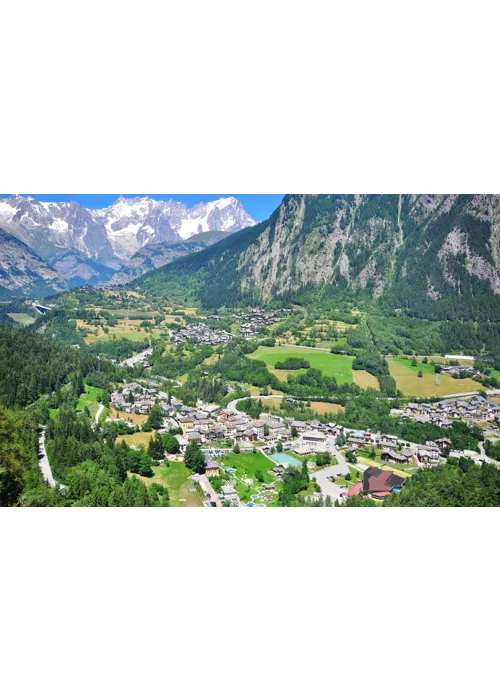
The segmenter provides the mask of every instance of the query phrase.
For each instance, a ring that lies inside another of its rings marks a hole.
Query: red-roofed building
[[[397,475],[390,471],[386,471],[375,467],[370,467],[365,470],[363,477],[363,482],[362,493],[376,499],[383,499],[395,489],[399,489],[405,484],[405,479]]]
[[[358,482],[358,483],[354,485],[348,490],[347,495],[348,497],[352,496],[357,495],[361,492],[363,486],[363,482]]]

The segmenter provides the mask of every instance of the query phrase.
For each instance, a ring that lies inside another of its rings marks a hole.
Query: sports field
[[[259,347],[253,354],[249,355],[250,358],[257,359],[264,361],[270,370],[274,370],[274,365],[278,362],[282,361],[289,357],[302,358],[309,361],[312,368],[321,370],[325,376],[335,377],[338,383],[349,382],[353,382],[352,367],[352,357],[341,355],[335,355],[327,351],[317,349],[303,348],[299,348],[287,346],[279,346],[277,347]],[[277,370],[280,372],[289,373],[289,370]],[[295,371],[302,372],[307,370],[297,370]]]
[[[396,382],[397,387],[407,396],[423,397],[442,396],[450,394],[478,391],[482,389],[482,385],[471,379],[457,379],[441,374],[439,387],[436,383],[436,374],[432,365],[418,362],[416,367],[412,366],[411,360],[395,358],[387,358],[390,372]],[[423,374],[422,378],[417,377],[420,370]]]

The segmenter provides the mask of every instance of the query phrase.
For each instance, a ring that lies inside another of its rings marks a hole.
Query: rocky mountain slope
[[[228,232],[210,231],[193,235],[190,239],[184,242],[167,242],[156,244],[150,244],[140,249],[112,278],[110,282],[111,286],[126,284],[147,272],[163,266],[178,258],[204,249],[230,235]]]
[[[14,296],[20,292],[43,296],[66,290],[68,286],[64,278],[31,250],[27,245],[0,229],[0,297]]]
[[[168,294],[183,288],[192,296],[210,307],[230,303],[271,301],[276,297],[292,300],[311,287],[366,295],[413,314],[446,319],[464,317],[489,319],[497,316],[500,308],[500,195],[288,195],[268,221],[249,228],[207,249],[148,274],[136,284],[154,293]]]
[[[167,264],[179,257],[202,250],[206,247],[206,244],[188,241],[181,243],[161,243],[154,245],[148,245],[138,251],[129,261],[126,266],[120,269],[112,278],[109,284],[113,286],[126,284],[131,281],[139,277],[150,270],[154,270]]]

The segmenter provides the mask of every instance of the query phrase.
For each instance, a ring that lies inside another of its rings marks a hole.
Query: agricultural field
[[[26,313],[17,313],[13,312],[8,314],[9,317],[16,322],[24,326],[28,326],[35,322],[36,319],[32,317]]]
[[[125,421],[128,421],[140,426],[144,424],[147,420],[148,416],[144,414],[133,414],[123,411],[119,411],[112,409],[110,416],[112,418],[119,418]]]
[[[91,344],[97,342],[106,342],[112,340],[123,338],[134,341],[143,340],[147,337],[157,337],[163,333],[166,333],[166,328],[159,327],[155,327],[151,330],[139,327],[141,320],[134,320],[124,321],[113,327],[109,327],[109,333],[104,333],[104,329],[101,325],[97,327],[91,326],[84,321],[78,320],[77,323],[78,330],[86,330],[88,334],[83,337],[86,344]],[[97,335],[94,335],[95,331],[97,331]]]
[[[324,350],[305,348],[299,348],[287,346],[267,347],[261,346],[249,357],[264,361],[271,372],[285,372],[285,377],[291,371],[287,370],[275,370],[274,365],[278,362],[282,361],[289,357],[302,357],[310,362],[312,368],[320,369],[325,376],[335,377],[338,383],[349,382],[353,382],[352,367],[352,362],[353,358],[349,356],[335,355]],[[294,370],[297,372],[303,372],[306,370]]]
[[[478,391],[482,389],[482,385],[471,379],[457,379],[441,374],[439,387],[436,383],[436,376],[433,365],[417,362],[417,366],[413,367],[410,360],[395,358],[387,358],[390,374],[394,377],[398,389],[402,391],[404,395],[422,398],[436,396],[441,396],[458,393]],[[422,378],[417,377],[420,370],[423,374]]]
[[[364,389],[371,388],[378,390],[380,388],[378,379],[374,376],[365,370],[352,370],[354,382]]]
[[[85,391],[80,397],[77,404],[77,410],[83,410],[88,407],[89,409],[97,404],[100,396],[102,395],[102,389],[97,387],[93,387],[89,385],[85,384]]]
[[[312,401],[311,406],[312,410],[319,414],[332,413],[339,413],[344,411],[344,407],[338,404],[331,403],[327,402],[317,401]]]

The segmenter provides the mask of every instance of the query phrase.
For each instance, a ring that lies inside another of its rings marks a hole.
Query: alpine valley
[[[49,203],[15,195],[0,201],[0,505],[24,507],[330,507],[500,506],[500,195],[471,194],[317,195],[290,194],[265,221],[255,222],[233,196],[189,207],[180,202],[121,197],[108,208],[87,210],[77,202]]]

